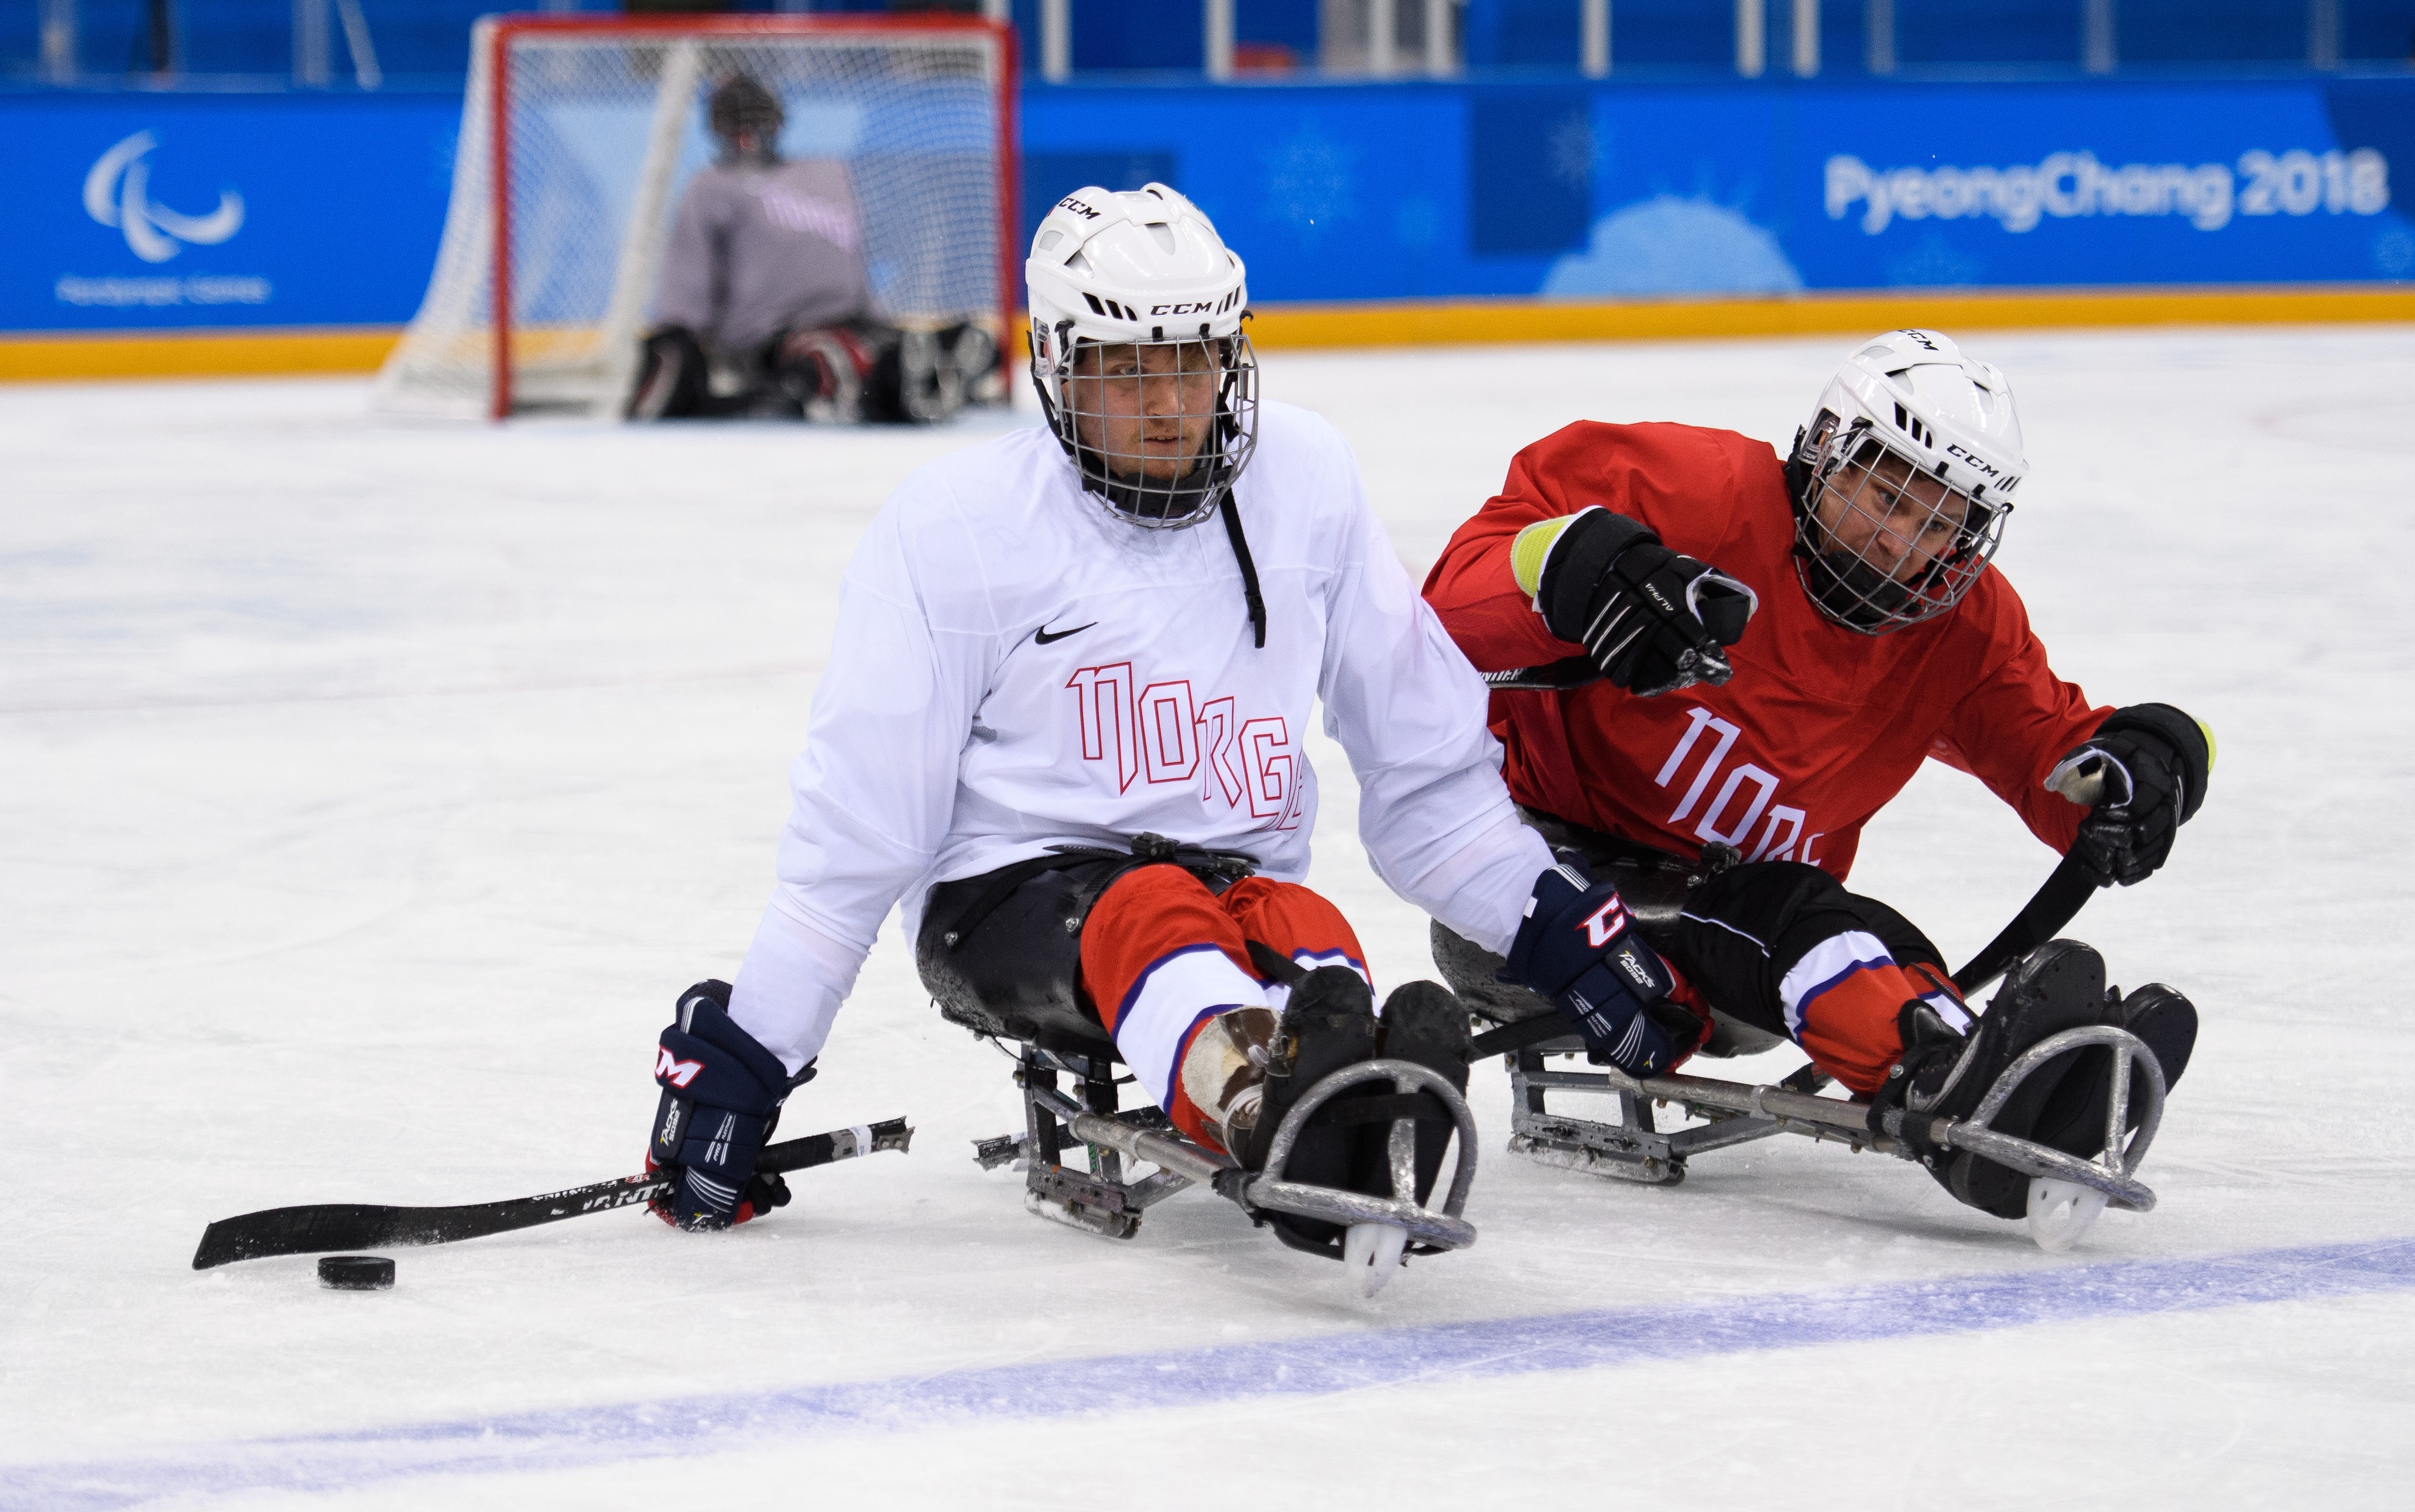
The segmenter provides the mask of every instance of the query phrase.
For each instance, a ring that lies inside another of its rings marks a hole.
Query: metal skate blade
[[[1138,1216],[1109,1212],[1083,1204],[1049,1198],[1027,1190],[1023,1204],[1028,1212],[1063,1225],[1111,1239],[1127,1240],[1133,1236],[1139,1225]]]
[[[1345,1233],[1344,1247],[1345,1274],[1359,1296],[1372,1297],[1382,1290],[1401,1265],[1409,1234],[1398,1225],[1377,1222],[1359,1222],[1349,1225]]]
[[[2041,1250],[2053,1254],[2067,1251],[2092,1228],[2108,1205],[2107,1195],[2079,1184],[2048,1177],[2032,1177],[2028,1190],[2028,1220],[2032,1237]]]

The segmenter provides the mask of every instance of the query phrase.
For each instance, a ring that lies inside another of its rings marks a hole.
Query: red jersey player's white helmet
[[[1090,492],[1128,522],[1151,528],[1181,528],[1214,514],[1253,450],[1257,427],[1256,365],[1243,325],[1248,302],[1245,267],[1197,207],[1167,186],[1153,183],[1135,192],[1085,187],[1061,199],[1039,226],[1025,271],[1031,319],[1032,375],[1049,422]],[[1146,412],[1149,436],[1132,423]]]
[[[1930,329],[1889,331],[1862,345],[1830,380],[1809,424],[1798,435],[1792,465],[1797,529],[1796,564],[1806,591],[1827,618],[1857,631],[1877,636],[1952,610],[1984,571],[1997,547],[2027,466],[2011,388],[1998,367],[1965,357],[1952,339]]]

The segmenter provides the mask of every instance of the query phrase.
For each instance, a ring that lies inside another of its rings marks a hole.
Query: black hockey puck
[[[334,1289],[367,1291],[391,1288],[395,1283],[396,1265],[391,1258],[365,1255],[324,1256],[318,1261],[318,1275],[322,1286]]]

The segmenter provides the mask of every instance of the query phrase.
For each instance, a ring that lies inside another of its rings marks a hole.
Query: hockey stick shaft
[[[2109,879],[2082,858],[2077,846],[2068,853],[2010,923],[1982,951],[1952,977],[1956,986],[1966,997],[1974,996],[2032,951],[2055,937],[2096,891],[2109,884]],[[2045,786],[2076,805],[2092,810],[2108,798],[2109,759],[2100,755],[2059,764]]]
[[[562,1191],[493,1203],[438,1207],[409,1207],[350,1204],[311,1205],[265,1210],[213,1222],[206,1229],[192,1263],[197,1271],[248,1259],[394,1246],[440,1244],[507,1232],[648,1202],[670,1190],[670,1179],[658,1174],[641,1173]],[[802,1170],[882,1150],[908,1150],[913,1131],[903,1117],[787,1141],[764,1147],[757,1161],[758,1173],[772,1174]]]
[[[1588,655],[1579,654],[1552,663],[1481,674],[1488,689],[1494,692],[1535,691],[1568,691],[1600,680],[1600,674]]]
[[[2105,878],[2077,851],[2066,855],[2045,882],[2000,934],[1964,966],[1953,973],[1954,984],[1967,997],[1974,996],[2038,947],[2054,938],[2105,883]]]

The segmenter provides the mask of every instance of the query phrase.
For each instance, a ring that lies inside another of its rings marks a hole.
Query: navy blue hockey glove
[[[649,1205],[666,1221],[689,1231],[724,1229],[787,1204],[790,1195],[782,1176],[755,1172],[756,1158],[776,1124],[780,1104],[790,1090],[813,1077],[812,1064],[792,1079],[777,1057],[728,1017],[729,985],[709,980],[690,988],[678,1001],[675,1020],[660,1036],[654,1077],[663,1089],[648,1150],[648,1170],[667,1172],[676,1178],[671,1192]]]
[[[2214,751],[2211,734],[2201,724],[2170,705],[2146,704],[2118,710],[2086,741],[2064,756],[2047,779],[2047,786],[2066,795],[2085,779],[2101,779],[2104,791],[2082,820],[2073,848],[2104,876],[2127,887],[2147,878],[2168,861],[2179,825],[2194,816],[2204,801]]]
[[[1653,696],[1702,682],[1723,685],[1732,673],[1724,650],[1739,640],[1758,602],[1749,587],[1700,561],[1672,550],[1645,525],[1604,508],[1589,508],[1568,519],[1550,542],[1534,589],[1535,601],[1553,636],[1582,645],[1599,675],[1639,696]],[[1542,531],[1557,522],[1545,522],[1528,531]],[[1513,547],[1513,574],[1520,551]]]
[[[1666,999],[1675,984],[1668,967],[1633,928],[1632,918],[1612,884],[1596,884],[1572,863],[1566,861],[1539,875],[1500,978],[1548,997],[1580,1028],[1594,1064],[1612,1064],[1634,1077],[1651,1076],[1667,1070],[1692,1049],[1700,1031],[1693,1016]]]

